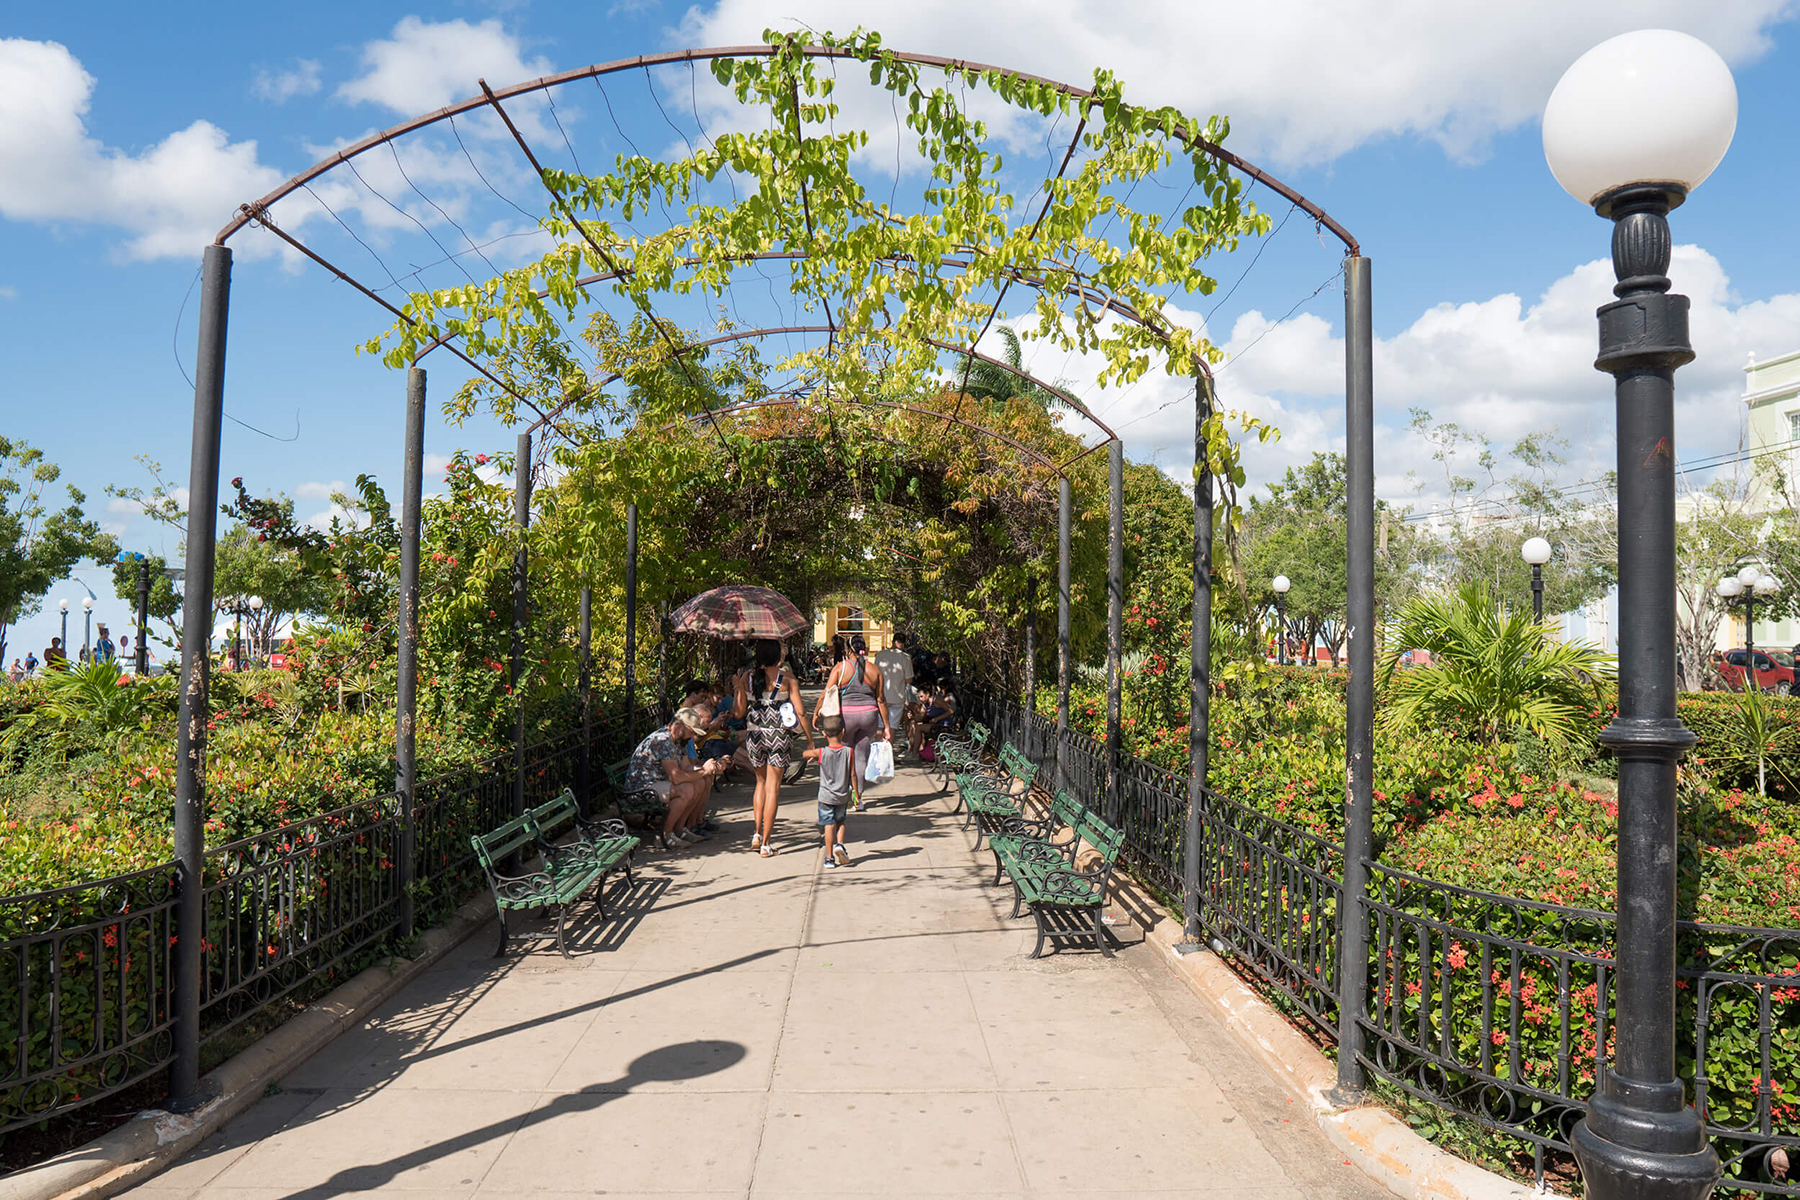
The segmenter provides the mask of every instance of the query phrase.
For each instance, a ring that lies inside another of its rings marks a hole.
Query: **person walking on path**
[[[868,659],[866,643],[862,635],[855,635],[850,642],[851,654],[836,665],[826,680],[826,687],[815,707],[815,716],[832,688],[837,688],[841,715],[845,726],[845,742],[853,748],[857,777],[861,778],[866,768],[870,744],[878,738],[891,741],[891,727],[882,674],[877,666]]]
[[[883,680],[887,714],[891,717],[903,715],[907,711],[914,672],[908,637],[902,633],[895,635],[892,646],[876,654],[874,660]]]
[[[795,675],[784,666],[781,642],[763,638],[757,642],[755,665],[737,678],[732,716],[746,719],[746,749],[755,781],[753,804],[754,830],[750,847],[766,858],[777,853],[772,840],[782,778],[790,757],[788,729],[797,723],[811,743],[813,736]]]
[[[820,729],[827,740],[826,747],[806,749],[805,757],[818,760],[818,820],[824,837],[825,867],[830,868],[849,865],[850,859],[842,838],[848,810],[853,800],[860,799],[860,783],[854,760],[854,751],[844,744],[845,722],[841,716],[826,716],[821,719]]]

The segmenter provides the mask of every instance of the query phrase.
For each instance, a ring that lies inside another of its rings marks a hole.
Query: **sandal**
[[[774,856],[776,852],[771,846],[765,843],[760,847],[760,856],[765,858]]]
[[[762,835],[759,833],[753,833],[750,848],[754,850],[758,849],[762,844]]]

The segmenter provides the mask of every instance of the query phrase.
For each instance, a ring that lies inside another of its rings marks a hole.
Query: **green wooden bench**
[[[629,773],[630,757],[616,762],[603,765],[603,771],[612,790],[621,819],[630,824],[646,828],[666,850],[661,827],[667,815],[667,803],[656,790],[648,788],[627,790],[626,783]]]
[[[1058,790],[1052,799],[1045,815],[1035,818],[1022,814],[1003,823],[1002,830],[989,836],[989,847],[994,856],[996,869],[994,881],[996,886],[1013,873],[1013,864],[1028,862],[1053,862],[1065,865],[1071,862],[1080,839],[1076,830],[1084,807],[1066,791]],[[1016,901],[1013,916],[1021,915]]]
[[[571,789],[565,789],[560,796],[526,813],[535,828],[540,846],[547,855],[558,856],[573,855],[601,866],[603,873],[622,866],[628,885],[633,884],[631,856],[641,843],[639,838],[629,834],[622,820],[612,819],[589,820],[583,817]],[[603,888],[596,893],[601,916],[606,917]]]
[[[508,913],[512,911],[555,908],[557,912],[556,938],[559,951],[569,958],[565,940],[567,909],[611,869],[574,853],[554,853],[556,848],[542,841],[537,822],[529,812],[506,823],[489,833],[473,836],[470,841],[493,891],[502,932],[495,956],[504,955],[510,936]],[[540,869],[520,875],[505,875],[500,867],[516,854],[535,850],[541,857]]]
[[[967,770],[979,762],[990,735],[988,728],[980,723],[971,721],[964,735],[948,734],[940,735],[935,741],[937,759],[947,774],[953,774]]]
[[[1039,937],[1031,957],[1039,958],[1047,941],[1091,941],[1107,958],[1113,955],[1103,917],[1109,882],[1124,836],[1086,807],[1075,814],[1074,834],[1067,846],[1067,856],[1035,857],[1028,853],[1017,854],[1007,865],[1016,893],[1015,914],[1021,904],[1032,911]],[[1095,852],[1085,869],[1077,867],[1082,842]]]
[[[998,770],[986,771],[979,768],[958,774],[956,778],[960,806],[966,810],[965,828],[973,827],[976,833],[976,849],[980,848],[983,832],[989,827],[1001,828],[1006,821],[1022,816],[1038,769],[1022,752],[1009,744],[1001,748]]]

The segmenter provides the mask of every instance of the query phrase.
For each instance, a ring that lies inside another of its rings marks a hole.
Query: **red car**
[[[1779,650],[1767,651],[1759,649],[1755,651],[1755,681],[1760,690],[1783,695],[1793,694],[1795,688],[1795,659],[1789,652]],[[1727,651],[1718,665],[1719,672],[1733,689],[1742,689],[1744,684],[1746,651],[1740,648]]]

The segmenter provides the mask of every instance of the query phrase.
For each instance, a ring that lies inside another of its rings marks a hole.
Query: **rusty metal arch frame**
[[[535,167],[536,158],[502,107],[503,100],[544,92],[571,82],[663,66],[736,58],[775,56],[776,47],[759,44],[682,50],[620,59],[549,75],[496,90],[480,80],[480,94],[391,126],[324,158],[255,201],[244,204],[213,240],[221,246],[249,223],[265,228],[399,318],[412,323],[405,313],[279,227],[269,213],[269,207],[366,152],[456,116],[489,107],[498,114]],[[1340,240],[1349,258],[1361,254],[1357,240],[1313,201],[1247,160],[1203,138],[1156,120],[1147,126],[1194,152],[1205,154],[1285,198]],[[884,50],[884,57],[913,65],[949,71],[992,72],[1042,84],[1078,103],[1081,123],[1057,174],[1065,170],[1095,101],[1093,91],[1033,74],[959,58]],[[551,425],[551,416],[442,336],[419,355],[444,344],[459,359],[540,415],[533,429]],[[1166,342],[1167,334],[1127,305],[1098,290],[1073,285],[1063,288],[1154,332]],[[851,48],[810,45],[798,48],[808,58],[860,60]],[[634,270],[619,267],[602,251],[611,271],[579,281],[578,285],[625,277]],[[1009,365],[981,356],[973,349],[979,333],[968,347],[943,347],[1010,371]],[[1045,291],[1044,282],[1017,270],[1007,270],[1007,287],[1016,280]],[[1073,407],[1106,432],[1108,442],[1118,438],[1078,402]],[[789,251],[760,254],[746,258],[803,258],[803,253]],[[667,332],[646,302],[638,306],[667,338]],[[1196,356],[1195,371],[1210,378],[1212,369],[1202,356]],[[681,349],[672,343],[678,361],[682,361]],[[1088,278],[1066,267],[1076,279]],[[982,329],[992,324],[993,311]]]

